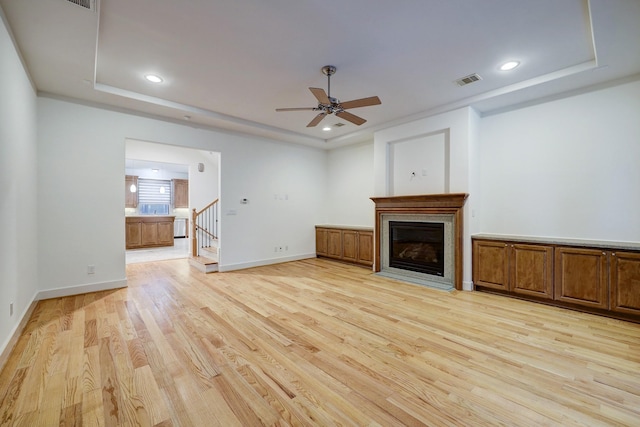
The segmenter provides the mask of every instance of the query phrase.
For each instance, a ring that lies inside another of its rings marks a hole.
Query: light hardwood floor
[[[377,277],[366,269],[325,260],[313,259],[240,271],[205,275],[188,266],[187,259],[127,265],[128,289],[40,301],[0,376],[0,424],[26,426],[140,426],[379,425],[481,426],[485,425],[640,426],[640,325],[477,292],[448,293]]]

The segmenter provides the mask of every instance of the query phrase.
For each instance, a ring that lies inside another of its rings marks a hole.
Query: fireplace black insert
[[[389,266],[437,276],[444,276],[444,223],[420,222],[390,221],[389,226]]]

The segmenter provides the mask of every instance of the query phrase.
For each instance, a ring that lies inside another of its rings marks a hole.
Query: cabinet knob
[[[614,256],[615,258],[616,254],[615,251],[614,253],[613,251],[612,256]]]
[[[602,255],[606,255],[606,252],[602,252]]]

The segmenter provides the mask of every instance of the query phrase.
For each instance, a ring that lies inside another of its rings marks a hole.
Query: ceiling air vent
[[[341,127],[345,125],[344,123],[337,123],[332,126],[338,127]]]
[[[94,6],[95,4],[95,0],[66,0],[70,3],[80,6],[89,10],[95,10]]]
[[[459,86],[464,86],[478,81],[482,79],[478,74],[475,73],[461,78],[455,81],[455,83]]]

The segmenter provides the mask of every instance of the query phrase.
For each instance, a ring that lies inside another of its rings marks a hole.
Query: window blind
[[[170,180],[145,179],[141,178],[138,181],[138,200],[139,204],[171,204],[171,192],[172,186]]]

